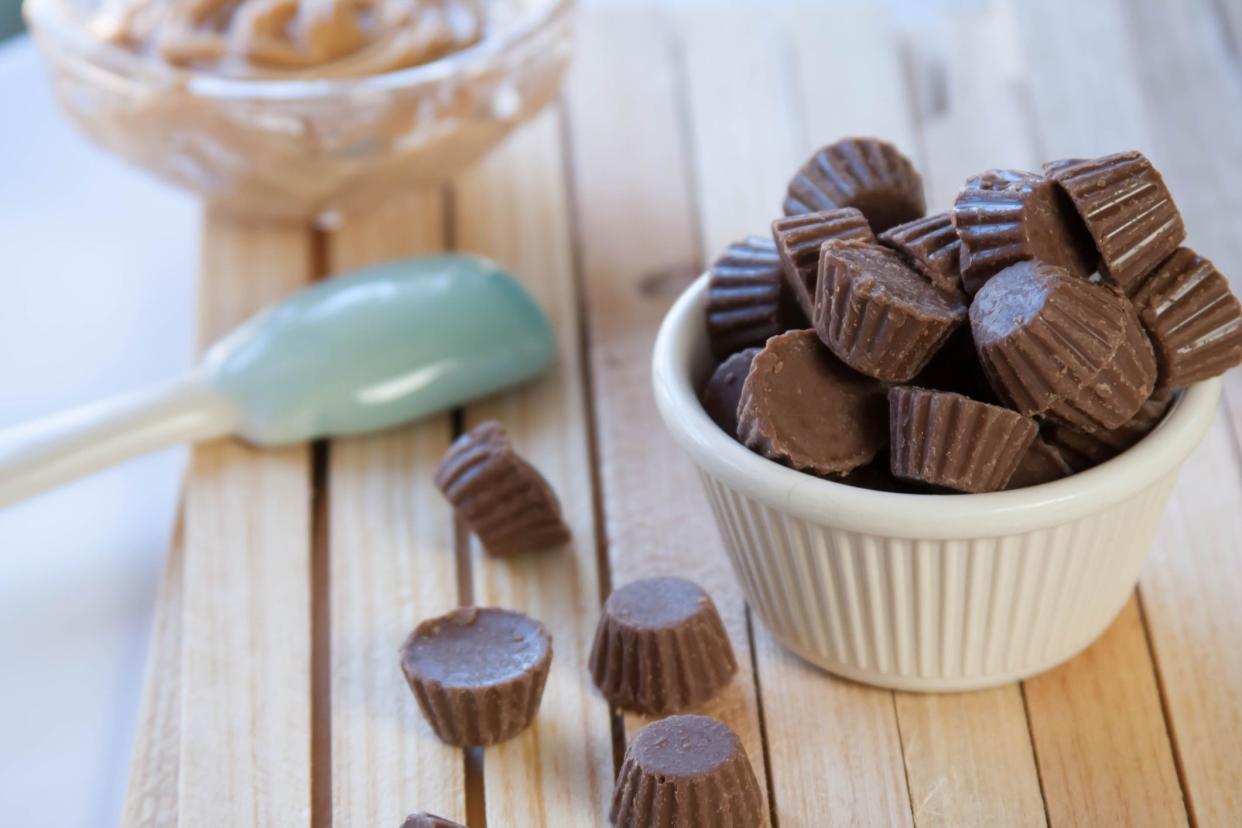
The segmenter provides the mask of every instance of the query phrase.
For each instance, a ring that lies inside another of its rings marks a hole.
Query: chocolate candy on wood
[[[898,478],[965,492],[992,492],[1004,488],[1018,467],[1039,430],[1034,421],[1009,409],[972,400],[961,395],[906,386],[889,389],[891,471]]]
[[[613,828],[760,828],[764,821],[765,810],[758,782],[739,737],[723,723],[707,716],[676,715],[646,726],[628,747],[614,790],[609,817]]]
[[[884,387],[880,382],[852,371],[826,348],[813,330],[789,332],[772,338],[754,359],[744,385],[739,410],[739,439],[754,451],[785,465],[821,475],[842,475],[872,460],[888,441],[887,406]]]
[[[649,714],[662,714],[686,709],[709,700],[731,681],[738,668],[731,645],[717,610],[709,595],[694,582],[674,577],[656,577],[635,581],[613,592],[605,603],[588,660],[594,682],[608,701],[619,708]]]
[[[442,741],[453,746],[492,745],[515,736],[532,724],[539,707],[552,658],[552,640],[543,624],[519,612],[497,608],[464,607],[418,624],[401,649],[401,668],[425,718]]]
[[[1060,188],[1050,179],[1038,174],[1013,170],[992,170],[968,179],[953,204],[953,222],[961,242],[961,272],[963,288],[971,295],[975,294],[989,278],[1007,266],[1026,259],[1035,259],[1063,267],[1075,276],[1087,277],[1094,271],[1098,257],[1091,239],[1073,207]]]
[[[881,243],[896,250],[909,265],[939,289],[953,295],[961,293],[960,251],[961,243],[949,213],[943,212],[898,225],[879,234],[878,239]]]
[[[921,371],[947,338],[967,318],[967,308],[961,300],[936,288],[905,264],[897,253],[886,247],[863,242],[833,241],[825,244],[821,253],[814,319],[815,328],[821,340],[847,365],[867,375],[891,382],[906,382]]]
[[[702,392],[702,404],[708,416],[733,438],[737,440],[738,430],[738,411],[743,385],[754,357],[759,353],[760,348],[749,348],[732,355],[716,368]]]
[[[910,161],[890,143],[874,138],[847,138],[821,148],[805,162],[789,183],[783,211],[791,215],[848,207],[858,208],[877,233],[922,216],[926,210],[922,180]]]
[[[806,320],[800,308],[793,286],[784,279],[782,262],[774,241],[768,237],[753,235],[731,244],[713,264],[709,276],[705,307],[709,343],[716,358],[722,360],[744,348],[762,346],[770,336],[795,328],[806,327]]]
[[[1157,270],[1139,285],[1132,298],[1140,318],[1152,341],[1159,369],[1158,389],[1178,388],[1221,374],[1242,362],[1242,306],[1231,290],[1228,282],[1212,263],[1186,247],[1181,247],[1162,263]]]
[[[437,470],[435,481],[468,528],[478,536],[488,554],[502,556],[557,546],[568,541],[571,533],[562,518],[559,500],[542,475],[513,449],[500,423],[488,420],[458,438],[449,449]]]
[[[771,226],[774,239],[784,266],[784,275],[808,321],[813,316],[821,248],[826,241],[841,239],[850,239],[874,242],[875,238],[863,215],[855,208],[842,208],[821,212],[791,216],[775,220]]]
[[[1152,271],[1178,248],[1187,235],[1183,220],[1160,174],[1142,153],[1130,151],[1087,160],[1069,159],[1044,164],[1044,172],[1064,190],[1085,224],[1099,254],[1101,272],[1126,293],[1131,295]]]
[[[419,812],[408,816],[402,824],[401,828],[466,828],[461,824],[436,815],[430,814],[426,812]]]

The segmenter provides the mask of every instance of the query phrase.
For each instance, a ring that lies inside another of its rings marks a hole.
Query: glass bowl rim
[[[164,64],[95,38],[67,18],[58,0],[23,0],[23,14],[37,42],[49,34],[57,51],[65,51],[77,58],[94,73],[100,73],[113,83],[136,83],[180,88],[189,95],[203,98],[260,101],[306,101],[338,99],[359,94],[395,91],[436,84],[461,76],[537,38],[569,14],[576,0],[544,0],[537,7],[523,11],[516,20],[468,47],[423,64],[371,75],[334,78],[247,79],[226,77]]]

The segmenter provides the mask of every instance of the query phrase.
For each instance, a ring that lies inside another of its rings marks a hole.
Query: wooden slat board
[[[602,814],[605,809],[613,775],[612,735],[606,703],[590,691],[586,660],[601,599],[585,397],[580,350],[579,310],[572,266],[567,186],[558,113],[549,111],[460,181],[456,197],[457,243],[507,263],[546,310],[556,330],[561,356],[549,375],[531,387],[467,410],[467,428],[487,419],[501,419],[519,451],[537,465],[558,492],[574,541],[559,550],[503,561],[487,558],[476,542],[472,545],[475,602],[519,608],[542,620],[553,636],[554,660],[538,724],[518,738],[485,751],[484,768],[488,825],[546,825],[560,814]]]
[[[616,761],[644,719],[616,719],[590,683],[585,658],[606,591],[646,574],[677,573],[699,580],[716,597],[742,668],[734,685],[704,708],[740,733],[763,785],[774,825],[1242,825],[1242,662],[1230,656],[1242,636],[1242,571],[1235,558],[1242,531],[1242,372],[1229,377],[1223,413],[1177,486],[1138,593],[1103,637],[1081,656],[1039,678],[981,693],[931,696],[888,692],[834,679],[785,653],[744,605],[691,468],[662,430],[649,390],[649,348],[668,303],[728,241],[768,227],[790,172],[816,145],[845,134],[880,134],[905,147],[925,173],[930,210],[946,209],[964,176],[991,166],[1031,166],[1043,158],[1143,148],[1163,170],[1186,215],[1193,246],[1242,279],[1242,204],[1218,170],[1242,168],[1242,75],[1234,11],[1212,0],[926,3],[643,3],[594,0],[581,13],[578,57],[561,106],[542,115],[449,187],[406,196],[326,237],[296,228],[249,228],[211,217],[204,232],[204,330],[211,335],[300,283],[374,261],[455,246],[495,257],[528,286],[553,318],[562,355],[550,375],[527,388],[401,430],[316,448],[262,454],[227,443],[199,450],[186,488],[184,543],[174,547],[163,585],[124,825],[398,825],[403,814],[423,808],[480,826],[603,825]],[[464,753],[435,741],[402,682],[395,650],[413,623],[462,601],[518,607],[542,619],[554,633],[554,666],[537,726],[504,746]],[[435,464],[456,431],[496,417],[560,492],[575,541],[564,549],[505,562],[489,559],[460,530],[430,481]]]
[[[462,751],[440,744],[422,718],[396,667],[398,647],[419,619],[443,613],[459,603],[453,515],[432,482],[433,470],[454,436],[451,417],[445,414],[412,427],[378,435],[334,441],[329,454],[328,565],[330,650],[331,813],[333,825],[397,825],[410,811],[425,810],[462,821],[466,816],[465,766]],[[445,246],[444,193],[438,189],[395,200],[363,223],[349,224],[328,239],[328,269],[334,273],[393,258],[435,252]]]
[[[275,826],[309,819],[311,802],[310,585],[311,540],[309,450],[303,446],[264,451],[224,441],[195,450],[186,486],[184,513],[185,539],[182,594],[181,737],[179,768],[179,824],[183,827],[233,825]],[[312,251],[305,232],[248,226],[210,214],[204,226],[201,328],[205,341],[215,338],[266,305],[308,282],[313,276]]]

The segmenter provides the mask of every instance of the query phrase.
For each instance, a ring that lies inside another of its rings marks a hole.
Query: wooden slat
[[[967,694],[895,694],[915,824],[920,825],[955,826],[968,825],[1036,826],[1045,824],[1043,807],[1022,698],[1016,685]]]
[[[1141,594],[1190,811],[1199,826],[1242,824],[1242,661],[1225,656],[1242,638],[1242,574],[1237,557],[1242,530],[1242,483],[1239,479],[1239,448],[1242,444],[1242,371],[1235,369],[1224,378],[1228,406],[1183,472],[1141,583]],[[1231,280],[1235,292],[1242,295],[1242,204],[1236,192],[1237,176],[1226,171],[1242,168],[1242,73],[1206,3],[1126,3],[1120,27],[1127,32],[1156,158],[1183,213],[1193,247],[1212,259]]]
[[[556,330],[560,356],[550,374],[531,386],[467,409],[467,427],[489,418],[501,420],[518,450],[540,470],[558,493],[574,540],[563,548],[501,560],[488,558],[474,541],[471,548],[475,603],[497,605],[525,611],[544,622],[554,638],[554,658],[537,723],[521,736],[485,751],[483,764],[488,825],[602,824],[613,781],[613,758],[610,719],[605,703],[591,688],[586,659],[600,602],[587,414],[580,349],[579,319],[572,267],[568,201],[557,112],[550,111],[521,130],[460,181],[456,190],[457,245],[495,258],[520,278],[546,311]]]
[[[753,232],[764,233],[779,211],[786,181],[812,147],[801,132],[787,38],[780,23],[761,11],[697,11],[682,20],[691,139],[702,228],[702,253],[707,260],[736,237]],[[839,823],[900,825],[910,823],[910,809],[902,765],[900,740],[890,693],[836,680],[787,654],[755,618],[754,641],[777,821],[786,825],[822,825],[826,814]]]
[[[181,826],[291,826],[310,822],[310,485],[307,447],[262,450],[227,441],[196,449],[186,485],[179,804]],[[301,287],[313,274],[308,234],[300,228],[247,225],[210,214],[203,233],[201,313],[203,335],[210,341],[260,308]]]
[[[1113,625],[1096,644],[1064,666],[1024,682],[1031,727],[1045,789],[1049,821],[1054,825],[1151,825],[1172,826],[1186,824],[1186,817],[1137,604],[1132,598]]]
[[[1242,288],[1242,246],[1236,232],[1242,210],[1222,171],[1242,163],[1242,93],[1210,13],[1202,4],[1120,3],[1077,4],[1065,0],[1036,15],[1028,4],[1018,4],[1032,67],[1033,98],[1046,132],[1049,155],[1090,155],[1131,148],[1145,150],[1163,173],[1186,219],[1191,245],[1210,257]],[[1230,404],[1182,473],[1141,581],[1142,603],[1187,805],[1198,825],[1242,824],[1242,708],[1242,670],[1236,660],[1219,657],[1242,635],[1238,603],[1242,588],[1234,553],[1242,530],[1242,490],[1238,478],[1238,436],[1242,434],[1242,378],[1236,370],[1225,378]],[[1115,689],[1100,702],[1114,717],[1113,728],[1130,726],[1114,702]],[[1131,640],[1142,633],[1136,613],[1117,622],[1131,624]],[[1164,775],[1157,777],[1168,801],[1178,795]],[[1082,756],[1073,763],[1079,770],[1094,762],[1091,756]],[[1056,53],[1047,55],[1051,33],[1057,32]],[[1176,814],[1171,801],[1164,810]]]
[[[180,744],[180,684],[182,623],[181,611],[184,544],[180,522],[170,547],[158,590],[141,704],[130,767],[130,779],[121,821],[122,828],[174,828],[177,823],[177,802]]]
[[[333,441],[330,450],[329,564],[332,814],[334,825],[397,826],[409,812],[424,810],[463,822],[466,815],[463,754],[438,740],[423,719],[398,667],[397,649],[418,620],[441,614],[456,605],[458,596],[453,516],[433,482],[434,470],[452,438],[451,416],[443,415],[400,429],[370,436]],[[444,248],[443,193],[438,189],[411,194],[347,223],[329,239],[329,265],[334,273],[397,257],[428,253]]]
[[[650,355],[658,325],[673,298],[701,269],[676,75],[674,45],[666,16],[653,13],[611,12],[585,17],[578,28],[579,50],[568,92],[568,113],[590,359],[606,539],[614,588],[641,577],[671,573],[697,581],[713,596],[730,635],[740,670],[730,688],[697,711],[718,717],[739,734],[758,773],[762,774],[764,757],[743,597],[721,551],[716,529],[691,463],[674,445],[660,421],[650,390]],[[645,717],[629,715],[625,726],[630,737],[648,721]],[[616,90],[603,106],[597,91],[601,89]],[[641,74],[632,73],[635,61],[648,68]],[[617,163],[626,156],[642,160],[636,164]]]

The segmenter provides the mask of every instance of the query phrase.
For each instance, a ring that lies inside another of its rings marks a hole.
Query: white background
[[[198,208],[190,198],[157,184],[89,146],[59,114],[31,43],[23,36],[0,49],[0,427],[169,376],[189,366],[191,351]],[[0,511],[0,826],[96,828],[118,822],[124,795],[156,587],[173,523],[184,452],[151,456]]]

